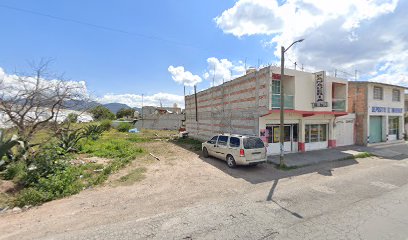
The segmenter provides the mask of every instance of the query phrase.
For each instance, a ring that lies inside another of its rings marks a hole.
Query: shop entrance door
[[[284,125],[284,151],[287,152],[297,152],[298,148],[298,124],[286,124],[288,125]],[[267,150],[269,155],[273,155],[281,153],[280,152],[280,133],[279,129],[280,129],[279,125],[267,125],[266,130],[267,128],[268,134],[268,146]]]
[[[382,141],[382,117],[380,116],[371,116],[370,119],[370,128],[369,143],[377,143]]]

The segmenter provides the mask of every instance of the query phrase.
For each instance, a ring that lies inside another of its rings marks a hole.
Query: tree
[[[37,132],[51,124],[58,125],[57,119],[61,110],[65,108],[65,103],[75,100],[80,100],[84,98],[84,91],[83,86],[71,81],[65,81],[62,76],[51,75],[47,69],[51,61],[47,60],[42,60],[37,63],[32,63],[30,66],[32,71],[28,74],[16,74],[0,80],[0,110],[5,116],[1,120],[5,124],[9,125],[15,128],[21,147],[22,156],[26,157],[25,153],[35,144],[30,144],[33,137]]]
[[[93,119],[98,121],[107,119],[111,120],[115,119],[115,114],[114,114],[107,108],[101,105],[95,107],[88,111],[92,114]]]
[[[116,113],[116,117],[119,118],[123,118],[125,117],[132,118],[134,115],[135,110],[130,108],[122,108]]]

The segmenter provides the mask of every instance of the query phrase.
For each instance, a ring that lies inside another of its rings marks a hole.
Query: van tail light
[[[240,157],[244,157],[245,155],[244,149],[240,149]]]

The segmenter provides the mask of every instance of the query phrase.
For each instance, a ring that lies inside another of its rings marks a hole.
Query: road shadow
[[[211,157],[205,158],[200,155],[200,159],[210,165],[217,168],[227,174],[235,178],[239,178],[251,183],[255,184],[277,180],[285,178],[289,178],[301,175],[312,173],[317,173],[326,176],[331,177],[334,169],[348,166],[353,165],[359,163],[354,159],[350,159],[338,161],[329,162],[325,162],[313,165],[301,167],[300,168],[285,170],[278,169],[276,165],[267,163],[261,164],[254,166],[237,166],[236,168],[232,169],[227,166],[225,161],[221,160]]]

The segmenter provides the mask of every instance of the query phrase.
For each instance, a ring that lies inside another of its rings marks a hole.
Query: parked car
[[[267,161],[266,148],[263,142],[259,137],[236,135],[225,134],[221,134],[213,137],[207,142],[202,143],[202,151],[204,157],[212,156],[226,161],[229,168],[233,168],[237,165],[256,165]]]

